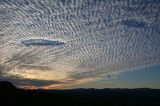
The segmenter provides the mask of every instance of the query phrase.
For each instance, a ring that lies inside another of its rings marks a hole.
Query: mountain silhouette
[[[16,89],[16,88],[11,82],[5,81],[0,81],[0,89]]]
[[[140,88],[134,89],[108,89],[110,88],[102,89],[78,89],[58,90],[35,90],[19,89],[15,87],[12,83],[5,81],[0,81],[0,105],[7,106],[49,106],[54,104],[54,106],[62,106],[60,105],[67,106],[160,106],[160,89],[154,89],[144,88],[138,89]]]

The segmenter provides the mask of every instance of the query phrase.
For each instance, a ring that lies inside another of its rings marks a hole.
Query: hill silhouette
[[[60,90],[29,90],[19,89],[15,87],[12,83],[5,81],[1,81],[0,84],[0,105],[7,106],[36,106],[61,106],[59,105],[68,106],[160,106],[160,90],[158,89],[150,89],[146,88],[136,89],[90,89],[80,89]]]
[[[16,89],[16,87],[11,83],[7,81],[0,81],[0,89]]]

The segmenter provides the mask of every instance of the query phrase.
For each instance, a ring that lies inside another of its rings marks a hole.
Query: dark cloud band
[[[30,40],[25,40],[21,41],[22,44],[26,46],[55,46],[64,45],[65,43],[64,42],[56,41],[49,40],[41,39],[28,39]]]

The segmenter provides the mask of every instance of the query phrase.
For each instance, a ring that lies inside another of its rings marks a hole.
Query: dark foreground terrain
[[[0,106],[33,106],[37,105],[50,106],[61,106],[59,105],[68,106],[117,106],[160,106],[160,90],[156,89],[148,89],[144,88],[138,89],[99,89],[101,90],[95,89],[82,89],[62,90],[26,90],[18,89],[11,84],[11,83],[2,81],[4,82],[0,82]]]

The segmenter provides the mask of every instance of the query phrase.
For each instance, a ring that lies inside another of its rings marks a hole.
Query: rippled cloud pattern
[[[0,80],[9,80],[15,83],[17,86],[27,88],[63,88],[71,85],[85,83],[89,81],[100,80],[110,75],[111,74],[137,68],[146,67],[153,65],[160,64],[160,1],[158,0],[0,0]]]

